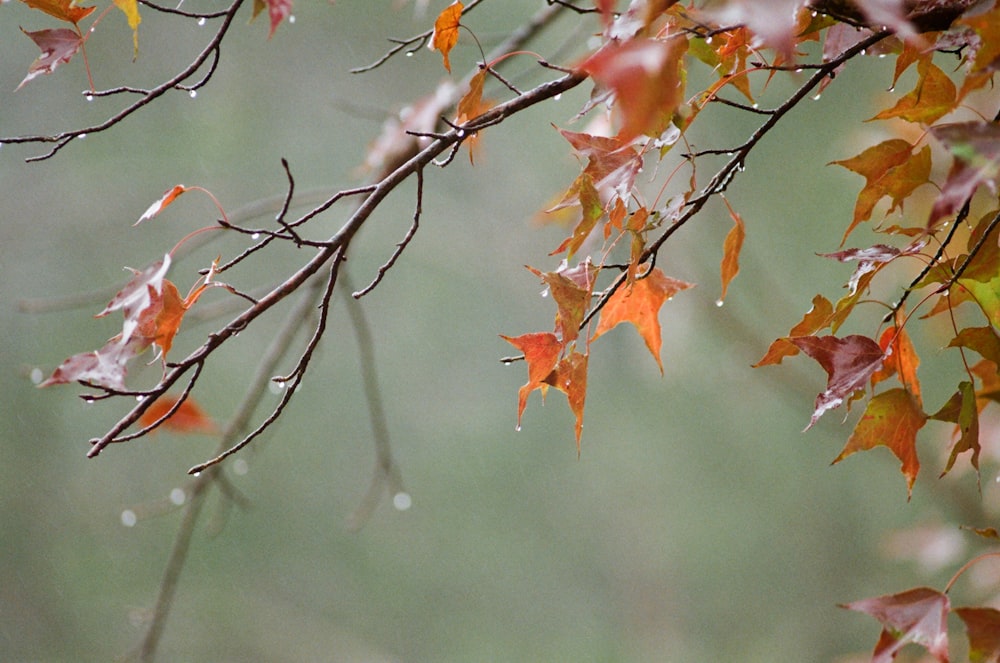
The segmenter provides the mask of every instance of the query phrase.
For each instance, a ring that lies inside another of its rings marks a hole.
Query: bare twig
[[[376,277],[365,287],[352,293],[353,299],[359,299],[373,290],[381,281],[386,273],[392,268],[396,261],[409,244],[418,229],[420,216],[422,212],[423,180],[423,170],[418,170],[416,174],[417,181],[416,204],[412,223],[402,240],[397,245],[389,260],[378,268]]]
[[[27,162],[41,161],[50,158],[77,137],[101,132],[113,127],[131,115],[167,92],[181,86],[199,70],[209,57],[214,54],[217,58],[221,43],[231,26],[236,13],[245,0],[233,0],[232,4],[219,16],[224,20],[205,48],[195,57],[193,61],[174,77],[147,91],[141,98],[101,123],[92,126],[66,131],[52,135],[36,135],[5,137],[0,137],[0,144],[35,143],[52,143],[53,147],[48,152],[26,159]],[[214,63],[207,76],[200,81],[197,86],[204,85],[214,70]]]

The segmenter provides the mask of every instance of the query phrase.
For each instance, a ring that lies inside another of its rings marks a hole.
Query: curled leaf
[[[788,338],[788,340],[819,363],[828,375],[827,389],[816,397],[815,409],[806,430],[812,427],[825,412],[840,405],[857,391],[864,388],[872,374],[881,367],[883,359],[883,351],[875,341],[867,337],[859,335],[853,335],[842,338],[831,336],[809,336]]]
[[[47,29],[32,32],[26,31],[22,28],[22,32],[34,41],[43,53],[30,65],[27,75],[18,86],[17,90],[39,75],[52,73],[59,65],[68,63],[81,47],[82,39],[76,31],[67,28]]]
[[[432,38],[428,45],[431,50],[439,50],[443,58],[443,63],[447,71],[451,73],[449,54],[453,47],[457,44],[461,14],[464,8],[463,3],[456,0],[439,14],[435,22]]]

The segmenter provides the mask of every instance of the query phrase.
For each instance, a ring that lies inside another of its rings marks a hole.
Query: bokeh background
[[[536,392],[516,433],[516,391],[525,380],[524,364],[501,365],[513,349],[497,336],[548,329],[555,311],[524,264],[548,271],[567,228],[538,224],[538,212],[570,184],[579,167],[551,123],[568,128],[589,90],[575,91],[485,132],[474,168],[462,154],[448,170],[427,172],[421,228],[401,260],[363,304],[374,334],[388,427],[412,508],[395,512],[387,498],[359,533],[345,524],[367,489],[374,458],[354,336],[341,302],[306,382],[280,423],[241,454],[227,473],[251,504],[244,510],[213,496],[198,527],[159,654],[162,661],[861,661],[877,640],[878,624],[835,604],[930,583],[939,588],[978,545],[957,523],[988,526],[999,490],[987,467],[979,496],[973,474],[937,478],[948,431],[931,425],[921,434],[924,471],[910,502],[895,459],[880,450],[830,466],[851,431],[838,410],[802,435],[825,374],[801,356],[778,368],[750,369],[772,340],[799,320],[818,291],[834,300],[851,268],[814,255],[837,249],[862,181],[826,162],[851,156],[891,133],[890,126],[860,123],[887,104],[892,62],[872,57],[838,77],[819,100],[805,102],[755,152],[727,196],[748,226],[741,273],[718,308],[721,243],[732,224],[723,206],[713,207],[669,244],[657,262],[669,275],[699,284],[663,307],[664,376],[629,327],[604,337],[593,346],[582,453],[578,459],[566,399],[554,391],[543,408]],[[212,223],[216,213],[208,199],[189,193],[158,218],[135,229],[130,225],[162,192],[177,183],[205,186],[230,210],[285,191],[280,158],[288,158],[299,192],[332,192],[364,181],[358,169],[386,114],[428,92],[445,77],[439,55],[425,50],[358,77],[347,72],[382,55],[387,39],[422,32],[446,3],[433,0],[422,15],[411,3],[342,1],[296,3],[295,18],[267,41],[266,16],[248,26],[249,5],[226,41],[215,78],[195,96],[169,94],[106,134],[87,136],[42,163],[24,164],[40,147],[3,146],[0,155],[0,493],[0,658],[6,661],[107,661],[124,655],[139,642],[181,517],[175,499],[190,466],[213,455],[212,436],[163,433],[86,458],[89,440],[119,418],[126,404],[82,402],[75,386],[36,390],[31,377],[113,336],[120,321],[91,317],[128,277],[121,268],[152,263],[189,231]],[[122,102],[82,98],[87,78],[80,58],[14,92],[38,49],[16,29],[56,27],[46,15],[13,1],[0,6],[0,135],[48,133],[101,121]],[[132,63],[131,37],[120,13],[110,13],[86,48],[97,87],[154,84],[186,64],[212,31],[143,10],[139,59]],[[199,383],[197,400],[221,422],[238,403],[257,359],[282,321],[279,310],[220,351]],[[357,284],[368,282],[410,225],[413,184],[388,200],[351,247],[350,275]],[[488,49],[544,3],[532,0],[487,2],[465,21]],[[723,108],[688,138],[699,147],[737,145],[754,129],[756,118]],[[309,254],[281,248],[231,277],[244,290],[276,282]],[[531,47],[548,57],[572,57],[596,28],[568,15]],[[172,267],[172,277],[183,291],[215,254],[233,257],[245,243],[236,237],[219,239]],[[928,404],[943,404],[959,378],[944,372],[943,331],[921,369]],[[225,318],[184,324],[173,356],[196,347]],[[474,65],[478,52],[465,34],[451,57],[457,77]],[[317,220],[310,233],[323,238],[350,212],[346,204]],[[527,56],[507,72],[526,84],[539,79]],[[760,105],[778,102],[797,81],[775,80]],[[984,599],[972,582],[958,585],[955,596]],[[155,381],[155,366],[130,375],[137,385]],[[33,309],[66,295],[69,303],[44,313]],[[648,170],[654,192],[669,166]],[[220,289],[206,294],[202,304],[226,302]],[[126,509],[139,515],[133,527],[122,525]],[[269,393],[258,417],[279,398]]]

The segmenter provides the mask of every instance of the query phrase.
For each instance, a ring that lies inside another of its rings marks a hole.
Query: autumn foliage
[[[859,176],[853,212],[834,233],[840,249],[822,256],[846,265],[841,296],[815,295],[808,313],[762,352],[756,367],[776,366],[798,354],[818,365],[815,400],[802,408],[806,430],[835,409],[856,414],[845,445],[832,462],[883,446],[897,458],[909,497],[920,478],[919,437],[931,425],[952,432],[941,475],[966,462],[977,473],[984,441],[998,435],[980,416],[1000,399],[1000,198],[1000,106],[995,77],[1000,65],[1000,5],[992,1],[839,2],[816,0],[732,0],[722,3],[602,0],[591,3],[546,3],[543,13],[570,12],[597,34],[596,45],[560,62],[538,62],[548,81],[523,92],[499,73],[507,59],[536,57],[514,49],[471,61],[455,56],[457,44],[476,38],[475,3],[453,2],[428,21],[427,32],[395,48],[374,66],[380,66],[404,46],[426,46],[438,52],[446,74],[465,67],[470,75],[441,87],[389,120],[365,159],[373,184],[343,191],[297,219],[286,218],[288,205],[266,231],[238,227],[223,216],[212,228],[248,236],[247,252],[204,267],[184,296],[169,278],[171,253],[134,274],[98,315],[123,314],[123,330],[100,348],[65,359],[40,386],[79,382],[93,391],[86,397],[142,396],[108,435],[93,441],[92,453],[140,435],[122,433],[136,423],[144,433],[163,425],[182,432],[219,432],[192,397],[199,369],[216,347],[315,276],[328,279],[318,304],[324,313],[289,382],[304,374],[320,337],[337,273],[351,239],[385,195],[404,179],[418,180],[413,226],[371,286],[375,287],[404,251],[421,217],[424,167],[449,165],[464,142],[469,144],[510,117],[582,84],[591,94],[580,115],[591,122],[582,130],[554,127],[579,163],[579,173],[556,192],[546,215],[570,219],[565,239],[550,252],[552,264],[529,267],[525,277],[539,279],[556,310],[533,331],[496,330],[519,354],[503,360],[524,363],[527,377],[516,396],[517,427],[535,391],[545,398],[551,387],[564,394],[574,417],[575,451],[582,453],[589,358],[619,326],[637,331],[661,374],[671,372],[661,356],[668,301],[694,286],[657,259],[659,251],[712,200],[722,201],[732,225],[719,249],[719,282],[699,286],[718,290],[720,306],[740,271],[740,251],[755,225],[739,213],[740,200],[726,195],[728,184],[752,163],[752,151],[799,101],[837,83],[836,74],[860,57],[892,57],[896,68],[884,87],[893,89],[906,73],[916,83],[869,119],[897,134],[829,164]],[[848,604],[843,607],[872,616],[883,626],[871,660],[890,661],[908,642],[918,645],[937,661],[949,661],[948,615],[964,622],[973,661],[1000,660],[1000,613],[989,607],[952,607],[946,590],[923,587]],[[185,315],[224,271],[275,241],[316,250],[304,267],[262,298],[252,299],[230,284],[223,289],[248,301],[248,310],[179,362],[170,353]],[[68,0],[21,0],[59,26],[24,32],[43,52],[28,68],[22,86],[73,59],[97,33],[80,25],[100,9],[124,12],[138,50],[141,3],[124,0],[84,7]],[[938,348],[918,346],[916,330],[930,321],[947,318],[952,333],[945,344],[953,362],[954,388],[946,402],[927,402],[918,375],[922,355]],[[724,104],[760,119],[759,128],[744,143],[696,150],[685,137],[712,104]],[[305,241],[298,229],[345,198],[360,201],[344,227],[326,241]],[[128,364],[149,348],[155,348],[163,373],[156,385],[143,389],[126,386]],[[292,0],[253,0],[250,18],[267,12],[270,37],[292,13]],[[292,389],[258,429],[194,469],[202,471],[242,448],[280,415]],[[791,80],[796,90],[773,108],[760,108],[757,100],[778,76]],[[176,185],[154,202],[139,220],[151,220],[192,187]],[[19,137],[1,140],[55,144],[45,159],[66,145],[72,135]],[[875,243],[854,244],[863,225],[881,238]],[[692,72],[708,68],[708,85],[694,85]],[[669,157],[681,156],[677,168],[657,170]],[[166,392],[186,378],[180,397]],[[639,173],[655,171],[653,188]],[[168,89],[146,91],[150,101]],[[871,293],[889,291],[885,302]]]

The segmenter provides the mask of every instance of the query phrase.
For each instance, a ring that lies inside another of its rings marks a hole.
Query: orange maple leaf
[[[609,42],[580,65],[580,70],[589,75],[603,87],[615,91],[616,107],[621,112],[622,126],[616,138],[627,143],[641,135],[658,136],[667,128],[683,99],[684,91],[683,58],[688,43],[686,39],[661,40],[636,38],[623,43]]]
[[[841,453],[832,463],[837,463],[855,452],[869,450],[881,445],[889,448],[902,464],[901,470],[907,482],[908,496],[912,494],[912,488],[918,474],[920,466],[916,449],[916,433],[926,424],[927,417],[912,395],[904,389],[896,388],[876,395],[869,402],[865,412]]]
[[[565,393],[570,407],[575,417],[575,433],[578,456],[580,452],[580,443],[586,394],[588,355],[574,351],[559,361],[554,370],[545,379],[545,383]]]
[[[190,396],[189,396],[177,406],[177,397],[164,395],[148,407],[137,423],[143,427],[148,427],[166,415],[176,406],[175,410],[162,422],[161,427],[180,433],[215,433],[218,429],[215,423]]]
[[[463,3],[456,0],[439,14],[435,22],[433,35],[428,47],[432,50],[438,50],[442,53],[443,63],[447,71],[451,73],[449,54],[452,48],[457,44],[461,14],[464,8]]]
[[[635,326],[656,360],[662,375],[663,369],[660,353],[662,341],[658,313],[663,304],[678,292],[693,287],[693,284],[668,277],[658,268],[654,268],[648,275],[638,279],[630,287],[624,286],[619,288],[609,299],[602,310],[599,324],[591,340],[595,339],[619,324],[625,322],[630,322]]]
[[[76,24],[95,10],[97,6],[83,7],[76,6],[75,0],[21,0],[27,5],[32,8],[40,10],[60,20]]]
[[[563,345],[553,333],[548,332],[530,333],[516,337],[500,336],[523,353],[528,365],[528,382],[519,389],[518,420],[517,428],[520,430],[521,419],[527,403],[528,396],[536,389],[542,389],[543,399],[549,385],[544,381],[556,367]]]
[[[483,68],[470,80],[470,90],[460,100],[457,107],[456,123],[461,125],[466,123],[482,114],[491,108],[493,103],[482,98],[484,83],[487,70]],[[474,152],[478,142],[478,131],[466,139],[469,147],[469,153],[470,163],[474,163]]]

